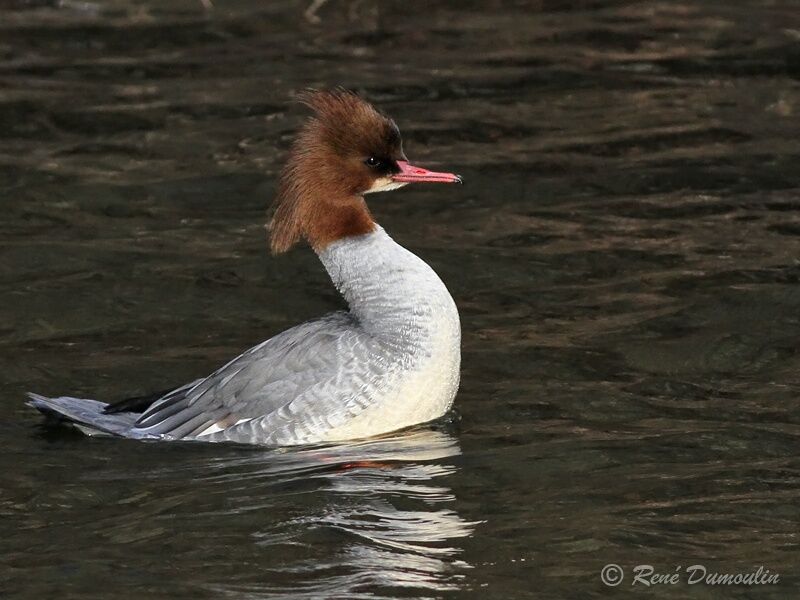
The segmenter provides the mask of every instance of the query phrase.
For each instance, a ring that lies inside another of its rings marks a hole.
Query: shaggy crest
[[[342,89],[329,91],[308,90],[299,96],[299,100],[314,111],[314,115],[306,121],[293,144],[281,176],[272,219],[269,226],[272,253],[283,253],[304,237],[316,250],[341,237],[368,233],[376,228],[362,196],[371,189],[377,179],[397,172],[396,161],[405,159],[399,130],[393,121],[379,112],[371,105],[353,93]],[[383,167],[370,169],[364,162],[371,158],[381,159]]]

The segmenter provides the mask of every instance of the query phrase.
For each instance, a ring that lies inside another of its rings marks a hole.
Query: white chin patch
[[[393,181],[388,177],[383,177],[375,180],[372,186],[364,192],[365,194],[379,192],[388,191],[400,188],[408,184],[405,182],[397,182]]]

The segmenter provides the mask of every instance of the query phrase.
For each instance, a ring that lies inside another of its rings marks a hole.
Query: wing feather
[[[186,394],[164,397],[142,414],[134,427],[144,433],[164,435],[177,439],[199,434],[222,421],[235,423],[245,421],[203,438],[235,439],[239,435],[247,435],[267,441],[288,438],[304,438],[339,425],[370,404],[370,394],[353,394],[358,390],[366,392],[380,373],[375,362],[380,354],[377,341],[361,329],[350,313],[340,312],[296,326],[250,349],[192,387]]]

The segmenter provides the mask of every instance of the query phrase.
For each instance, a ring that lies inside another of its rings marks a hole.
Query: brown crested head
[[[403,152],[400,132],[393,121],[352,92],[339,89],[331,91],[307,91],[300,95],[300,101],[312,109],[315,114],[306,121],[293,143],[288,161],[282,171],[272,219],[269,226],[272,253],[284,252],[302,238],[306,239],[318,252],[337,239],[372,232],[376,226],[363,199],[365,193],[393,189],[414,181],[461,181],[457,176],[445,173],[434,173],[409,165]]]

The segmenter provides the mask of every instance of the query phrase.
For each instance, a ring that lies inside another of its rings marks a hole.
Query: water
[[[621,594],[666,598],[791,598],[800,590],[800,412],[800,261],[800,14],[794,1],[387,2],[331,0],[307,15],[308,2],[215,1],[210,9],[195,1],[10,1],[0,6],[0,355],[3,390],[0,406],[0,579],[4,598],[64,598],[597,598]],[[453,423],[360,444],[289,451],[99,440],[45,427],[21,401],[26,390],[113,399],[160,389],[206,374],[238,352],[297,322],[342,306],[311,251],[269,258],[263,228],[277,170],[303,112],[286,101],[298,88],[336,84],[360,90],[399,121],[408,155],[423,165],[460,172],[467,185],[411,189],[371,198],[372,209],[387,231],[432,264],[449,286],[461,310],[464,331],[462,384]],[[779,584],[745,587],[687,585],[684,572],[691,563],[734,574],[762,567],[780,575]],[[679,584],[631,588],[632,568],[640,563],[685,577]],[[627,570],[620,588],[605,587],[599,571],[612,561]]]

